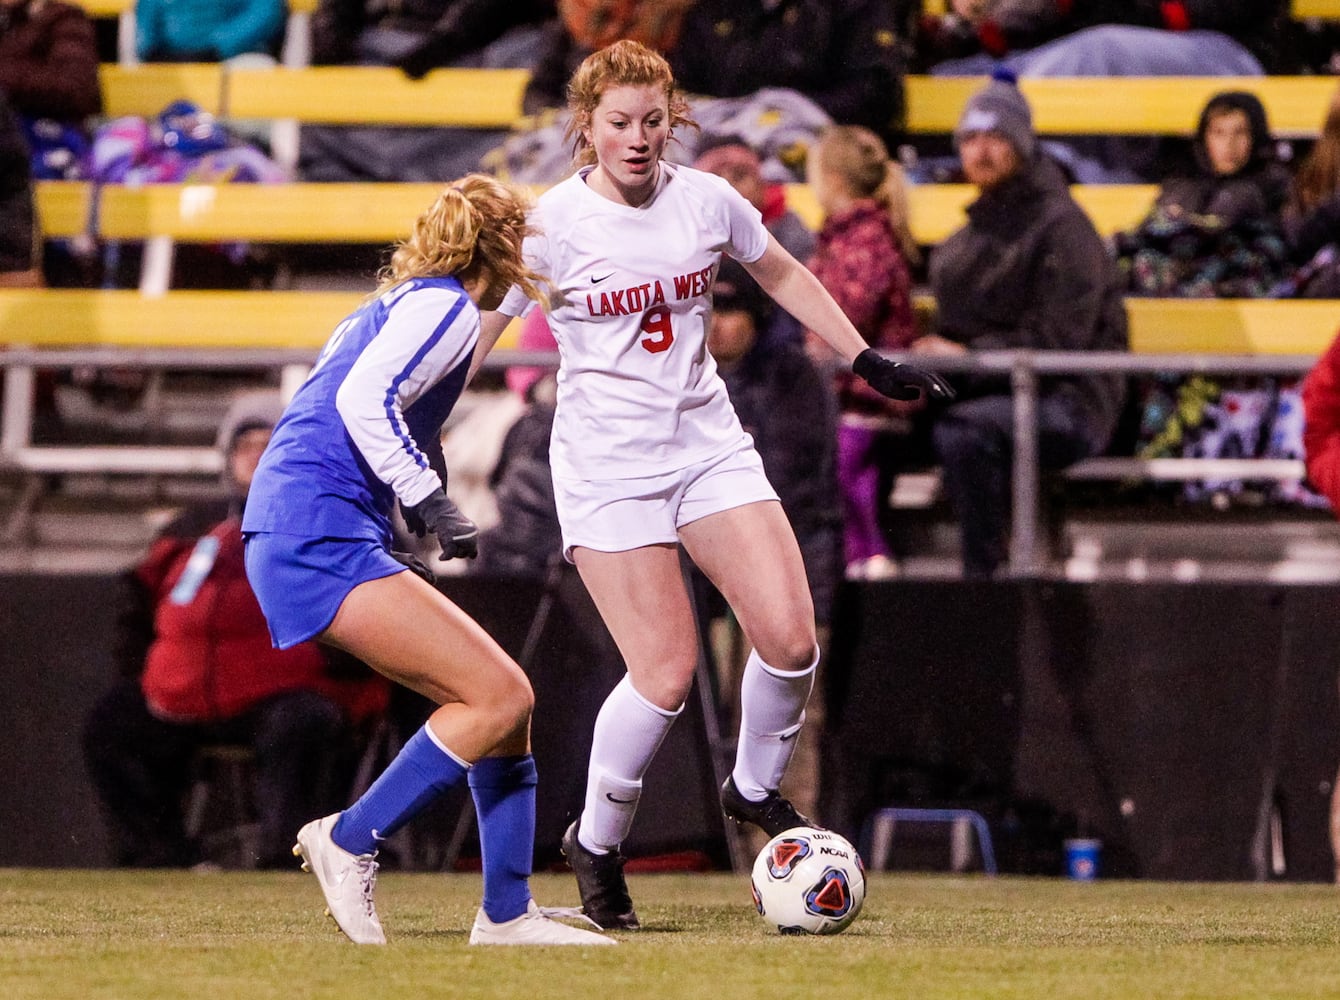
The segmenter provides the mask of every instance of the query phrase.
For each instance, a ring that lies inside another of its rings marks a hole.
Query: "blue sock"
[[[392,835],[437,797],[460,781],[467,771],[467,766],[439,746],[428,733],[426,725],[408,740],[397,756],[359,799],[340,815],[331,833],[332,840],[343,849],[355,854],[368,854],[377,850],[379,841]]]
[[[532,755],[482,758],[471,770],[468,779],[475,805],[482,853],[484,893],[483,908],[489,919],[497,923],[513,919],[525,913],[532,898],[528,881],[532,871],[535,828],[535,810],[537,775]]]

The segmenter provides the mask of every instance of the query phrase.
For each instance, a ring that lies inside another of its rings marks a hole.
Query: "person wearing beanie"
[[[996,70],[990,81],[970,98],[955,129],[954,136],[957,148],[964,138],[983,133],[995,135],[1007,141],[1021,160],[1031,160],[1037,151],[1037,139],[1034,129],[1031,110],[1018,87],[1017,80],[1007,70]]]
[[[978,189],[978,198],[967,207],[968,222],[933,250],[928,275],[938,307],[938,330],[912,343],[912,352],[929,355],[962,355],[983,349],[1126,350],[1127,322],[1117,272],[1089,218],[1075,202],[1057,165],[1038,148],[1028,104],[1011,79],[998,77],[982,88],[968,102],[953,135],[966,180]],[[990,578],[998,572],[1006,557],[1014,434],[1012,392],[1008,377],[970,373],[958,381],[959,399],[928,414],[928,430],[950,502],[960,522],[963,572],[969,578]],[[1124,379],[1115,375],[1070,374],[1041,380],[1038,404],[1039,463],[1043,469],[1059,469],[1105,449],[1123,403]]]
[[[353,769],[340,763],[354,727],[376,718],[386,709],[390,687],[358,661],[310,642],[283,651],[272,648],[265,620],[245,574],[240,520],[252,476],[283,409],[279,392],[259,391],[237,396],[221,424],[217,444],[225,460],[220,495],[182,510],[154,540],[144,558],[123,577],[124,603],[118,622],[116,656],[122,677],[93,707],[82,732],[85,762],[101,805],[116,865],[136,867],[182,867],[208,861],[250,867],[290,867],[292,835],[304,822],[342,804]],[[213,744],[247,745],[254,755],[253,798],[260,830],[251,854],[239,842],[229,854],[214,854],[186,824],[181,802],[194,777],[197,750]]]

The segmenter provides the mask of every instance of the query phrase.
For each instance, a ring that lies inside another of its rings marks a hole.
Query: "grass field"
[[[1215,885],[873,874],[864,913],[848,932],[833,938],[784,938],[769,931],[752,911],[746,879],[723,874],[634,876],[629,879],[645,930],[621,936],[619,949],[471,949],[465,942],[480,891],[477,876],[384,873],[378,884],[379,907],[391,943],[385,948],[359,948],[346,941],[323,914],[319,890],[310,875],[276,873],[154,873],[0,870],[0,999],[214,1000],[323,997],[380,1000],[452,998],[723,998],[1007,998],[1340,998],[1340,890],[1326,885]],[[534,879],[536,898],[544,905],[573,904],[576,891],[570,877],[545,874]]]

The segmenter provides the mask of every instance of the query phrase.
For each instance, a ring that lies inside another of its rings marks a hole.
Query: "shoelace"
[[[543,907],[537,905],[536,912],[540,915],[549,919],[569,919],[583,921],[589,924],[596,930],[603,930],[600,925],[586,914],[578,907]]]
[[[359,878],[365,911],[369,917],[375,917],[374,894],[377,872],[380,865],[370,856],[360,856],[355,859],[355,869]]]

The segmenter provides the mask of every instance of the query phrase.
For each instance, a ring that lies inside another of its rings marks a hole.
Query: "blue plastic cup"
[[[1073,838],[1064,840],[1064,846],[1067,874],[1069,878],[1082,881],[1090,881],[1098,878],[1102,841],[1094,838]]]

